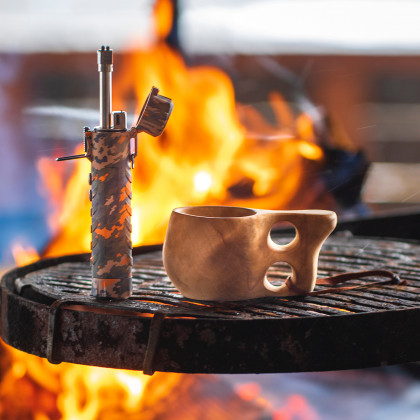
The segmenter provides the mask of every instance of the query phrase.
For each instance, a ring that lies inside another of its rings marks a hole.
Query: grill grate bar
[[[223,303],[191,301],[182,297],[166,276],[162,261],[161,251],[156,251],[134,257],[133,278],[133,297],[129,301],[114,303],[112,307],[132,310],[136,308],[142,313],[162,311],[169,316],[187,316],[195,317],[244,319],[310,317],[320,317],[381,311],[392,309],[409,308],[417,305],[420,293],[419,285],[420,273],[419,244],[375,239],[330,237],[324,245],[319,260],[319,276],[323,277],[348,272],[384,268],[392,270],[411,283],[406,286],[386,286],[314,296],[291,298],[273,298],[261,299],[245,302],[227,302]],[[20,281],[34,288],[40,293],[56,299],[69,295],[90,295],[91,283],[91,270],[88,262],[66,262],[25,275]],[[290,266],[281,262],[273,265],[268,272],[268,280],[274,284],[282,284],[290,273]],[[290,237],[272,236],[276,243],[283,244],[290,242]],[[348,284],[365,284],[365,281],[354,280]],[[318,291],[329,286],[317,286]]]
[[[398,307],[402,304],[406,306],[416,306],[416,299],[408,299],[402,295],[401,291],[396,298],[395,295],[382,293],[380,290],[376,290],[372,293],[369,292],[369,289],[368,289],[364,291],[359,291],[355,290],[353,291],[349,291],[345,294],[348,296],[353,296],[362,298],[367,299],[371,302],[376,302],[380,303],[384,305],[389,309],[393,309],[393,306]]]

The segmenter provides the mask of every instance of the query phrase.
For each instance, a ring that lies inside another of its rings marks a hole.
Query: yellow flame
[[[20,266],[26,265],[34,262],[39,259],[39,255],[37,251],[33,246],[29,246],[25,247],[20,242],[15,242],[11,247],[13,257],[17,265]]]
[[[207,193],[212,185],[213,184],[212,177],[208,172],[204,171],[200,171],[195,174],[194,179],[194,186],[195,190],[199,193]]]

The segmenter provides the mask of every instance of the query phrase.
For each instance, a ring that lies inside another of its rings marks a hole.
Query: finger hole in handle
[[[267,271],[265,276],[264,285],[267,290],[274,292],[278,291],[285,283],[287,279],[293,277],[293,269],[291,265],[286,262],[280,261],[270,266]]]
[[[286,221],[282,221],[274,224],[271,228],[269,232],[269,237],[275,245],[284,246],[290,245],[295,239],[297,235],[296,227],[290,222]]]

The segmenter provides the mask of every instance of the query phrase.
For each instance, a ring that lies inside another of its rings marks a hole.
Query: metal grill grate
[[[243,302],[212,303],[191,301],[182,297],[167,277],[163,267],[161,250],[134,257],[133,278],[133,297],[130,302],[113,302],[112,307],[121,309],[134,308],[143,313],[161,311],[167,316],[214,317],[235,319],[274,318],[337,315],[407,308],[417,306],[420,298],[419,284],[420,274],[420,248],[417,244],[373,239],[332,237],[325,244],[321,253],[319,263],[319,276],[328,276],[346,272],[384,268],[394,271],[410,283],[406,286],[383,286],[319,296],[300,298],[266,298]],[[41,293],[59,300],[64,297],[77,299],[77,295],[90,296],[91,274],[89,263],[85,262],[75,263],[64,263],[28,274],[19,280],[20,288],[25,285],[29,285]],[[270,269],[268,275],[269,281],[277,284],[285,280],[290,272],[286,263],[276,263]],[[273,238],[277,243],[287,243],[290,239],[277,236]],[[355,280],[353,284],[366,283]],[[326,286],[316,286],[319,290]]]
[[[384,239],[337,236],[328,239],[322,249],[319,262],[319,277],[347,272],[377,269],[391,270],[407,281],[407,285],[385,285],[313,296],[286,298],[266,298],[240,302],[202,302],[185,299],[175,290],[164,271],[160,247],[142,247],[135,249],[133,276],[134,298],[124,301],[99,301],[90,296],[91,278],[89,254],[47,260],[13,270],[3,277],[1,301],[2,337],[9,344],[24,351],[44,357],[55,363],[62,361],[108,367],[145,370],[148,374],[156,370],[195,373],[228,373],[314,371],[356,368],[417,361],[420,354],[420,337],[417,330],[420,319],[420,244]],[[271,267],[267,275],[273,283],[285,281],[290,271],[286,264],[278,263]],[[283,244],[292,238],[273,235],[275,242]],[[355,284],[378,280],[373,277],[367,280],[351,282]]]

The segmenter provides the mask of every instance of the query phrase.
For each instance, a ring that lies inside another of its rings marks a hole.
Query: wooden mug
[[[171,215],[163,249],[163,261],[167,274],[175,286],[185,297],[200,300],[231,301],[273,296],[290,296],[309,293],[315,288],[319,252],[323,243],[336,226],[337,215],[332,211],[318,210],[274,211],[236,207],[215,206],[194,206],[174,209]],[[272,285],[267,279],[266,273],[269,267],[277,261],[285,261],[293,268],[290,280],[279,286]],[[288,245],[278,245],[271,240],[270,231],[275,223],[285,221],[292,224],[296,230],[296,237]]]

